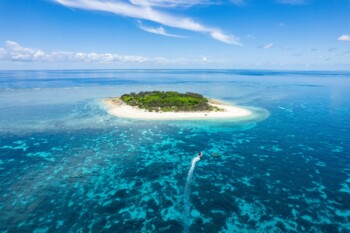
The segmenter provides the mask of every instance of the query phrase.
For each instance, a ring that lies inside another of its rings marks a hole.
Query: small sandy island
[[[135,119],[150,120],[190,120],[213,119],[235,119],[246,118],[254,114],[249,110],[241,107],[233,106],[228,104],[217,100],[209,99],[208,103],[212,106],[222,109],[220,111],[182,112],[152,112],[125,104],[123,101],[118,98],[109,98],[102,101],[106,104],[109,115],[110,114],[118,117],[125,118]]]

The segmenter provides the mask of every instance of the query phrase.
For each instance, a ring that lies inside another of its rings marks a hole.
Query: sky
[[[263,69],[286,70],[350,70],[350,0],[0,0],[0,70],[21,69],[143,69],[148,68],[163,69],[189,69]]]

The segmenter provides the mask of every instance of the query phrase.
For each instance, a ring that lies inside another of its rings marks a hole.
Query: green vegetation
[[[158,91],[154,91],[152,92],[141,92],[137,94],[135,93],[126,94],[122,95],[120,99],[127,104],[132,106],[136,106],[142,109],[145,109],[149,111],[176,112],[182,112],[205,111],[219,111],[222,109],[209,105],[208,99],[199,94],[195,93],[188,92],[184,94],[173,91],[164,92]]]

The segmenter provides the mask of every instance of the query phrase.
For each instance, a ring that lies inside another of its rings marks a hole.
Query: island
[[[235,118],[244,119],[252,115],[252,112],[248,109],[241,107],[235,106],[216,100],[207,98],[200,94],[191,92],[181,93],[174,91],[142,91],[138,93],[125,94],[119,97],[110,97],[102,101],[106,104],[108,113],[117,117],[126,118],[150,120],[189,120],[212,119],[224,118],[231,119]]]

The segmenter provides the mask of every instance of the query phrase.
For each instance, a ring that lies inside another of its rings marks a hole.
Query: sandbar
[[[210,99],[209,102],[210,105],[217,107],[221,109],[221,111],[212,111],[190,112],[152,112],[125,104],[124,102],[117,98],[110,98],[102,101],[106,104],[108,113],[115,116],[122,118],[136,119],[145,120],[194,120],[217,119],[237,119],[250,117],[253,113],[249,110],[245,108],[231,105],[217,100]]]

